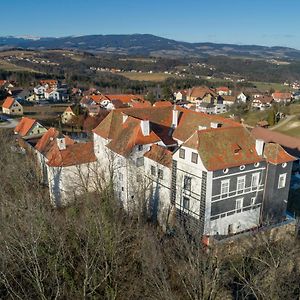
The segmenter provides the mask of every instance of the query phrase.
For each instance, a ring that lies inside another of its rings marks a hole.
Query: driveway
[[[15,128],[18,123],[19,123],[19,119],[15,119],[7,117],[8,116],[0,115],[0,118],[4,119],[5,121],[0,123],[0,128]]]

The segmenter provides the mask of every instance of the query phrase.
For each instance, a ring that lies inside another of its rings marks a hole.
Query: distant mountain
[[[56,38],[50,38],[15,37],[11,36],[5,37],[0,37],[0,49],[14,48],[17,47],[27,49],[72,49],[97,53],[105,52],[106,53],[113,53],[129,55],[156,56],[188,56],[203,57],[211,55],[224,55],[234,57],[248,57],[272,59],[300,59],[300,50],[284,47],[271,47],[252,45],[218,44],[216,43],[191,43],[172,40],[148,34],[134,34],[132,35],[97,35],[75,36]]]

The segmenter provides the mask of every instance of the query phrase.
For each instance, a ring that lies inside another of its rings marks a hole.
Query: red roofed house
[[[232,92],[228,87],[222,86],[224,87],[220,87],[216,88],[216,93],[221,96],[230,96]]]
[[[47,131],[37,120],[26,117],[23,117],[17,125],[14,130],[14,133],[18,135],[22,138],[28,138],[33,136],[37,136],[41,135]]]
[[[42,177],[42,181],[48,185],[49,189],[51,203],[56,207],[64,206],[75,200],[85,193],[96,190],[96,180],[94,176],[96,174],[97,164],[96,157],[94,153],[93,142],[81,143],[76,143],[68,137],[62,135],[54,128],[50,128],[41,138],[35,147]]]
[[[153,107],[145,109],[123,109],[112,111],[94,131],[94,145],[95,153],[104,170],[109,170],[114,182],[114,188],[117,196],[127,209],[137,206],[146,193],[151,216],[157,218],[161,224],[167,224],[172,211],[185,220],[201,235],[223,236],[244,231],[265,224],[280,222],[285,219],[286,202],[289,190],[288,184],[291,172],[291,165],[294,158],[277,145],[275,149],[260,140],[256,140],[241,124],[221,117],[199,113],[178,107],[169,106],[165,107]]]
[[[279,91],[272,93],[273,100],[276,102],[287,103],[291,101],[292,99],[292,95],[291,93],[281,92],[277,92]]]
[[[253,99],[251,104],[253,108],[257,108],[261,110],[263,110],[267,108],[271,107],[273,100],[273,98],[265,95],[266,96],[261,96]]]
[[[2,111],[4,114],[13,115],[23,115],[23,108],[21,104],[15,99],[11,97],[7,97],[4,102],[2,106]]]
[[[69,106],[68,106],[61,116],[62,124],[66,124],[70,122],[76,115],[73,111],[71,107]]]

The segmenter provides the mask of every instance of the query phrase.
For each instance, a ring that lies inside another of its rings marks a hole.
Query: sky
[[[104,34],[122,34],[147,33],[182,41],[193,42],[206,42],[265,45],[270,46],[285,46],[300,49],[300,1],[296,0],[150,0],[45,0],[0,0],[0,36],[12,35],[17,36],[29,35],[43,37],[57,37],[75,35]]]

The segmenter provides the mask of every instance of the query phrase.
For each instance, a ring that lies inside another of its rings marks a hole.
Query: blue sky
[[[299,16],[300,6],[300,1],[296,0],[150,0],[47,0],[40,1],[35,0],[1,0],[0,31],[0,36],[11,35],[60,36],[94,34],[116,34],[149,33],[173,39],[191,42],[215,42],[245,44],[274,45],[287,46],[300,49],[300,20]]]

